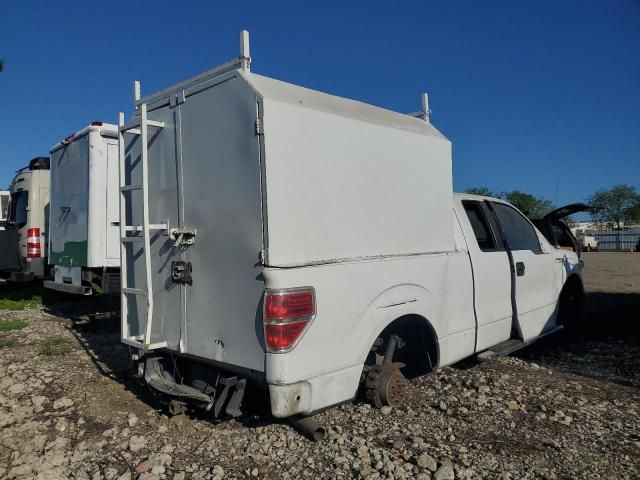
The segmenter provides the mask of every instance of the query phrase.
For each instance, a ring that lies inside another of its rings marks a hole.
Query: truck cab
[[[556,227],[559,215],[546,216],[541,225],[548,228],[546,236],[521,212],[503,200],[466,194],[456,194],[455,211],[461,225],[473,270],[477,329],[476,351],[481,351],[512,339],[513,346],[529,342],[557,328],[563,319],[559,318],[558,311],[559,299],[564,289],[571,289],[577,301],[582,292],[581,265],[578,255],[579,248],[569,248],[561,227]]]
[[[48,275],[46,251],[48,223],[50,166],[49,157],[36,157],[30,161],[28,166],[18,171],[9,188],[10,198],[7,226],[0,238],[3,251],[0,268],[9,279],[15,281],[28,281]]]

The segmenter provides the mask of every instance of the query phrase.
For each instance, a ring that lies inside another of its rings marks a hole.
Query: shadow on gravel
[[[71,324],[67,326],[68,331],[75,337],[100,374],[122,385],[137,398],[156,410],[166,411],[166,397],[157,394],[134,376],[130,347],[120,342],[120,308],[118,296],[108,296],[82,297],[62,294],[62,297],[44,305],[46,313],[71,320]],[[263,426],[275,422],[262,407],[269,404],[264,399],[262,393],[250,387],[245,396],[246,403],[242,407],[248,413],[236,420],[249,427]],[[186,411],[188,417],[217,422],[210,413],[195,409]]]
[[[73,335],[99,372],[104,376],[122,385],[139,399],[155,409],[161,409],[160,405],[150,390],[139,382],[134,376],[129,348],[120,342],[120,297],[104,295],[98,296],[81,296],[56,292],[51,292],[55,295],[43,297],[43,307],[46,313],[72,322],[66,328]]]
[[[25,308],[32,308],[40,304],[60,302],[62,294],[51,290],[45,289],[40,281],[34,281],[27,283],[0,281],[0,310],[21,310]]]
[[[640,293],[617,293],[595,292],[588,293],[585,311],[581,322],[572,328],[544,339],[518,353],[519,357],[562,372],[589,377],[631,386],[640,386]]]

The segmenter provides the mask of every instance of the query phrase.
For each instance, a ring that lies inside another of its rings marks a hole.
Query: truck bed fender
[[[383,331],[394,321],[402,317],[410,315],[421,317],[436,336],[436,342],[438,337],[437,329],[427,318],[434,318],[434,306],[432,294],[422,286],[415,284],[399,284],[385,290],[375,297],[362,314],[361,319],[367,326],[363,345],[358,358],[360,362],[364,363],[374,342]]]

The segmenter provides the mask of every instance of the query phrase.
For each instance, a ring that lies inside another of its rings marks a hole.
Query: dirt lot
[[[119,344],[118,317],[109,316],[110,304],[44,298],[42,307],[0,313],[0,478],[154,479],[289,478],[409,478],[446,480],[456,478],[545,479],[578,478],[609,479],[640,478],[640,254],[584,254],[588,301],[586,316],[578,330],[548,338],[512,357],[489,364],[464,363],[411,381],[409,403],[403,408],[377,411],[362,403],[338,407],[317,416],[329,431],[324,442],[311,443],[285,424],[256,414],[238,421],[213,422],[203,417],[165,417],[156,399],[129,375],[128,349]],[[8,292],[0,285],[0,301]]]

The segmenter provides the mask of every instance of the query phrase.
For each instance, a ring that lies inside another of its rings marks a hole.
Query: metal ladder
[[[150,245],[150,232],[154,230],[168,231],[168,223],[162,224],[151,224],[149,220],[148,173],[148,128],[164,128],[164,123],[147,119],[147,103],[139,103],[140,116],[125,126],[125,113],[119,113],[118,126],[120,202],[121,279],[121,339],[123,343],[145,350],[151,350],[166,347],[167,341],[151,343],[151,339],[153,312],[153,292]],[[127,283],[127,269],[126,244],[132,242],[141,242],[143,247],[146,284],[146,289],[130,288]],[[140,135],[141,151],[142,184],[127,184],[125,172],[125,148],[124,137],[125,133]],[[146,300],[146,311],[144,327],[144,333],[140,335],[132,335],[127,321],[128,317],[128,295],[144,296]],[[142,190],[142,225],[126,225],[126,191]],[[136,103],[140,100],[140,83],[136,81],[134,85],[134,96]],[[139,236],[127,236],[127,232],[140,232]]]

